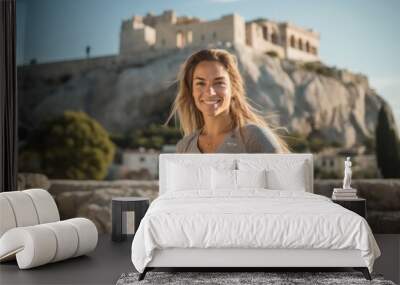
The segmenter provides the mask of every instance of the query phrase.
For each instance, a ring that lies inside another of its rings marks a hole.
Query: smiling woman
[[[268,125],[265,121],[249,103],[245,93],[243,81],[238,68],[235,56],[225,50],[217,49],[204,49],[190,56],[182,66],[178,76],[179,90],[167,123],[176,113],[180,122],[180,126],[185,136],[177,145],[177,153],[282,153],[289,152],[286,144]]]

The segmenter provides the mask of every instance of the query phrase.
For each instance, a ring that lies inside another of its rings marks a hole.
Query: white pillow
[[[236,170],[237,180],[237,187],[238,189],[243,188],[268,188],[267,179],[267,173],[266,169],[258,170],[242,170],[238,169],[240,170]]]
[[[238,168],[241,170],[248,170],[252,171],[262,169],[267,169],[267,188],[273,190],[305,191],[306,191],[306,169],[307,165],[305,160],[293,159],[282,159],[277,156],[276,158],[272,158],[267,160],[261,159],[238,159]]]
[[[192,165],[188,166],[171,162],[169,162],[167,171],[168,175],[167,182],[167,187],[168,191],[174,191],[197,190],[211,190],[211,167],[207,166],[194,166]]]
[[[212,170],[212,186],[213,190],[230,190],[228,191],[236,190],[236,170],[230,169],[217,169],[213,167]]]
[[[243,188],[267,188],[267,177],[265,169],[261,170],[238,170],[222,169],[218,169],[212,168],[212,186],[213,190],[231,190],[229,191],[237,190]]]
[[[267,172],[268,187],[269,189],[278,190],[301,191],[306,192],[305,185],[306,185],[305,180],[305,172],[304,167],[299,167],[294,169],[288,174],[274,169]]]

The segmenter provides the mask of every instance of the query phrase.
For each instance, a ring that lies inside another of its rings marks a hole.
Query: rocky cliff
[[[176,92],[176,75],[181,63],[195,50],[189,49],[177,50],[167,54],[126,59],[108,57],[101,65],[99,59],[82,60],[71,63],[55,63],[20,67],[18,73],[20,82],[19,87],[20,123],[26,127],[33,127],[43,120],[67,110],[83,110],[96,119],[112,133],[124,132],[137,127],[142,127],[152,122],[161,123],[165,121]],[[241,72],[245,79],[247,93],[257,108],[263,112],[277,125],[287,127],[289,131],[299,133],[305,136],[317,134],[323,139],[337,142],[347,147],[363,143],[365,139],[372,136],[375,128],[378,110],[384,102],[369,85],[368,80],[365,76],[317,64],[306,64],[280,59],[256,52],[248,47],[236,46],[227,49],[237,56]]]

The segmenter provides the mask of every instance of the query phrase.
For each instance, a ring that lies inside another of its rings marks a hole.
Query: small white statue
[[[350,157],[347,157],[345,161],[344,177],[343,182],[343,189],[352,189],[351,187],[351,183],[352,169],[351,171],[352,162],[350,161]]]

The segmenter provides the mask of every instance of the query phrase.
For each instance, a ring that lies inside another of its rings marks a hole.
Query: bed
[[[159,197],[153,201],[145,216],[142,220],[132,243],[132,262],[140,274],[139,280],[143,279],[147,271],[155,268],[190,267],[234,267],[238,269],[260,267],[351,267],[362,271],[366,279],[370,279],[374,261],[381,254],[369,226],[365,219],[333,202],[328,198],[313,193],[313,154],[161,154],[159,161]]]

